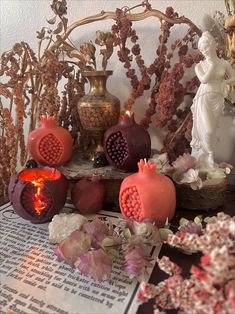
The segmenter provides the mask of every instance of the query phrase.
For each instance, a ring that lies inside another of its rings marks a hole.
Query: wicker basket
[[[205,210],[218,209],[223,207],[225,199],[225,192],[227,188],[227,178],[220,180],[212,180],[204,182],[202,188],[198,190],[193,190],[189,184],[176,184],[175,182],[177,201],[177,207],[193,210]]]

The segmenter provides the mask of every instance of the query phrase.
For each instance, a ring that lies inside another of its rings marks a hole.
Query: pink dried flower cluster
[[[201,314],[213,313],[228,314],[235,313],[235,217],[231,217],[222,213],[220,213],[210,221],[204,230],[202,235],[191,234],[180,232],[175,235],[169,234],[167,242],[171,245],[175,246],[181,249],[196,250],[200,251],[204,254],[201,258],[199,267],[194,265],[191,268],[191,276],[188,278],[183,278],[181,274],[181,269],[175,264],[165,257],[158,261],[160,268],[172,276],[156,285],[142,283],[139,295],[139,300],[141,303],[146,302],[150,299],[155,298],[156,304],[155,303],[156,313],[164,309],[179,309],[180,313]]]
[[[75,230],[54,249],[59,261],[65,261],[72,267],[78,269],[83,275],[89,275],[95,280],[103,280],[109,278],[112,270],[113,260],[118,257],[119,250],[123,249],[123,254],[120,255],[123,257],[123,270],[134,276],[143,278],[147,272],[147,268],[151,265],[151,259],[149,253],[148,246],[160,245],[160,235],[157,227],[149,221],[145,222],[128,221],[120,224],[118,232],[113,228],[112,223],[102,222],[99,218],[95,217],[92,221],[84,224],[81,230]]]
[[[157,166],[158,171],[166,174],[172,177],[173,180],[178,184],[189,184],[193,190],[201,189],[203,186],[203,181],[217,179],[225,179],[226,175],[230,173],[233,166],[225,162],[222,162],[213,169],[207,171],[207,174],[201,173],[197,167],[197,162],[195,158],[188,153],[181,155],[174,161],[170,165],[170,163],[167,153],[162,154],[158,155],[157,154],[153,156],[152,160]]]
[[[168,236],[167,243],[173,246],[187,250],[192,250],[201,251],[205,254],[209,254],[213,248],[221,248],[225,245],[231,254],[235,254],[235,217],[231,217],[223,213],[218,213],[217,216],[210,220],[210,223],[208,223],[203,231],[203,235],[184,233],[180,231],[175,234],[171,234]]]

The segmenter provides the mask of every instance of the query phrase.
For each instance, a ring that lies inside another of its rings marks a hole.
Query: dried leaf
[[[4,73],[4,68],[2,67],[0,67],[0,75],[1,77]]]
[[[21,71],[23,73],[25,73],[27,66],[27,61],[26,52],[23,57]]]
[[[160,228],[159,231],[161,240],[164,241],[166,241],[168,237],[169,234],[173,234],[173,233],[170,229],[166,228]]]
[[[64,42],[62,46],[62,49],[65,51],[71,51],[75,50],[75,48],[66,42]]]
[[[64,17],[63,16],[62,21],[64,25],[64,29],[66,32],[67,29],[68,19]]]
[[[52,32],[55,34],[59,34],[63,29],[63,23],[64,22],[60,21],[57,26],[57,28]]]
[[[11,98],[11,94],[9,90],[2,84],[0,84],[0,95],[2,95],[6,98]]]
[[[64,42],[63,38],[59,35],[57,33],[56,38],[57,40],[60,44],[64,43]]]
[[[63,38],[59,35],[57,33],[56,37],[59,43],[62,44],[62,49],[65,51],[72,51],[76,49],[71,45],[69,44],[65,41],[64,42]]]
[[[94,67],[88,66],[86,66],[86,70],[90,71],[94,71],[95,70]]]
[[[85,58],[81,55],[77,53],[75,53],[67,52],[68,57],[72,59],[72,58],[76,58],[83,61],[84,59]]]
[[[56,16],[54,16],[54,17],[46,21],[50,24],[55,24],[56,20]]]
[[[195,224],[200,225],[201,225],[202,219],[202,215],[198,215],[200,216],[196,216],[194,219]]]
[[[189,220],[185,218],[181,218],[179,222],[179,225],[182,226],[188,224]]]
[[[43,39],[45,35],[45,31],[44,26],[40,32],[38,30],[37,33],[38,33],[37,38],[39,39]]]
[[[23,52],[22,45],[20,43],[16,43],[13,47],[13,49],[14,53],[19,54],[17,55],[21,56]]]

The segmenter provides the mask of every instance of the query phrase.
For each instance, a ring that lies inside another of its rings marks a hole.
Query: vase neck
[[[107,77],[101,76],[94,77],[88,77],[90,85],[89,95],[98,95],[103,96],[106,92],[106,85]]]
[[[95,72],[86,72],[85,71],[84,76],[88,78],[90,85],[89,95],[96,95],[101,96],[105,95],[106,91],[106,84],[108,76],[112,74],[112,72],[110,71],[99,71]]]

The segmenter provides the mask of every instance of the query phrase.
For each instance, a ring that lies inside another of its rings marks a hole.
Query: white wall
[[[52,0],[0,0],[1,12],[0,27],[1,31],[0,38],[0,53],[8,50],[17,42],[22,40],[28,42],[33,49],[37,50],[37,44],[36,31],[47,25],[46,20],[52,17],[53,13],[50,7]],[[200,28],[203,23],[204,12],[212,15],[217,10],[225,13],[224,0],[174,0],[150,0],[153,8],[164,11],[167,6],[171,6],[181,15],[188,17]],[[141,0],[75,0],[68,0],[68,13],[69,23],[100,12],[101,10],[108,11],[112,11],[125,5],[132,6],[141,2]],[[216,158],[218,161],[225,160],[235,163],[235,125],[233,125],[231,117],[222,117],[220,123],[217,134],[218,141],[216,149]],[[114,71],[113,77],[109,79],[108,87],[109,91],[119,97],[122,104],[127,98],[130,91],[129,83],[125,77],[124,71],[121,64],[117,61],[116,56],[113,56],[109,64],[108,68]],[[135,23],[135,28],[143,34],[144,45],[143,54],[146,60],[151,60],[155,51],[154,46],[155,40],[158,36],[156,22],[158,21],[152,17],[147,20]],[[114,23],[110,21],[103,21],[83,26],[75,31],[71,37],[76,44],[78,44],[93,38],[96,30],[105,30]],[[141,117],[145,109],[148,92],[144,97],[138,100],[134,108],[136,114],[137,120]],[[155,128],[151,127],[150,130],[152,138],[153,146],[159,148],[161,147],[161,132]],[[182,32],[183,28],[177,27],[176,34]]]

